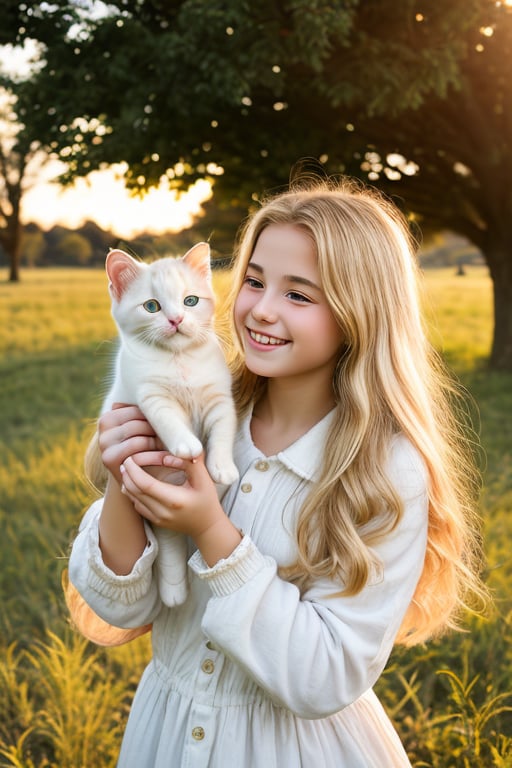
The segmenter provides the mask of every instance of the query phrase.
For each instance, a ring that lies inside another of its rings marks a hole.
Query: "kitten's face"
[[[204,341],[212,328],[214,305],[209,263],[209,247],[205,244],[198,244],[181,259],[165,258],[148,265],[137,261],[121,251],[110,251],[106,266],[109,277],[113,316],[124,337],[136,338],[150,345],[176,350]]]

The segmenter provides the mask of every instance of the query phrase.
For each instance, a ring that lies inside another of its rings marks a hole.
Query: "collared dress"
[[[249,416],[241,421],[236,444],[236,461],[241,479],[226,491],[222,504],[233,522],[245,534],[239,547],[226,559],[209,568],[190,542],[189,589],[186,602],[170,609],[161,603],[153,567],[158,546],[151,528],[147,525],[148,546],[129,575],[118,576],[104,565],[98,543],[98,522],[102,501],[95,502],[84,517],[71,551],[69,578],[93,609],[115,626],[132,627],[152,622],[152,658],[142,677],[133,701],[119,757],[118,768],[404,768],[411,765],[394,729],[372,688],[383,670],[422,570],[427,536],[427,501],[426,474],[420,457],[405,437],[397,436],[390,447],[387,472],[404,502],[404,513],[397,527],[373,548],[380,564],[361,593],[350,597],[333,596],[340,586],[326,579],[316,581],[304,594],[277,574],[279,565],[291,563],[295,554],[294,528],[300,506],[317,476],[331,419],[332,412],[286,450],[267,457],[253,445]]]

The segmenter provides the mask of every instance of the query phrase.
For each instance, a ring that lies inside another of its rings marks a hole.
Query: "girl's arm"
[[[114,572],[120,575],[127,575],[146,547],[147,541],[143,518],[136,512],[132,503],[122,491],[121,467],[126,458],[134,453],[155,451],[157,444],[157,437],[152,428],[137,407],[118,404],[101,416],[98,423],[98,440],[102,460],[108,472],[108,480],[99,525],[99,542],[105,564]]]
[[[159,605],[152,577],[152,566],[158,550],[157,540],[148,522],[191,536],[210,565],[229,555],[241,542],[241,534],[231,523],[220,505],[217,490],[201,459],[193,462],[180,460],[161,450],[162,446],[152,428],[138,408],[119,404],[100,418],[98,432],[102,460],[109,473],[105,497],[94,509],[94,515],[88,515],[73,546],[69,569],[70,581],[99,616],[115,626],[132,627],[135,622],[150,623]],[[172,484],[177,472],[185,482],[182,486]]]
[[[103,499],[99,499],[89,508],[83,519],[73,544],[69,560],[69,580],[85,601],[97,615],[109,624],[126,629],[140,627],[153,622],[161,607],[161,603],[156,583],[153,577],[153,565],[157,552],[156,540],[149,526],[146,532],[148,544],[128,575],[117,574],[105,564],[100,546],[99,524],[102,513]]]
[[[144,464],[151,464],[155,455],[160,458],[158,438],[138,408],[119,404],[99,418],[98,433],[102,461],[109,472],[105,498],[95,503],[85,515],[73,545],[69,563],[69,579],[93,610],[106,621],[117,626],[134,627],[151,622],[160,606],[157,591],[152,581],[152,565],[157,553],[157,542],[150,528],[135,510],[132,503],[122,491],[121,463],[132,453],[139,452],[139,460]]]
[[[99,544],[102,554],[104,563],[110,570],[119,575],[128,575],[132,570],[133,566],[145,549],[148,543],[143,520],[134,509],[133,505],[122,491],[118,482],[111,475],[108,480],[99,523]]]

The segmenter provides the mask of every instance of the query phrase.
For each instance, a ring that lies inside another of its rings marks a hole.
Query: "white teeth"
[[[257,342],[266,345],[281,345],[286,344],[286,341],[258,333],[253,331],[249,331],[251,337]]]

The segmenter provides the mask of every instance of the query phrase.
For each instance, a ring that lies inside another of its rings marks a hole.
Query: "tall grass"
[[[1,528],[0,619],[0,766],[23,768],[114,766],[130,700],[150,650],[147,636],[119,649],[98,650],[76,635],[68,625],[60,584],[70,541],[89,496],[81,474],[82,455],[100,403],[111,356],[114,330],[103,271],[50,269],[24,272],[21,285],[0,284],[0,524]],[[426,273],[425,308],[434,342],[477,402],[478,409],[473,409],[486,457],[482,465],[484,484],[481,505],[488,561],[488,580],[496,596],[494,614],[487,620],[467,618],[466,632],[408,651],[396,650],[377,690],[395,722],[415,768],[484,768],[512,766],[512,561],[509,544],[512,532],[512,491],[511,450],[512,376],[488,372],[485,363],[491,340],[491,285],[485,268],[471,268],[464,278],[444,269]]]

